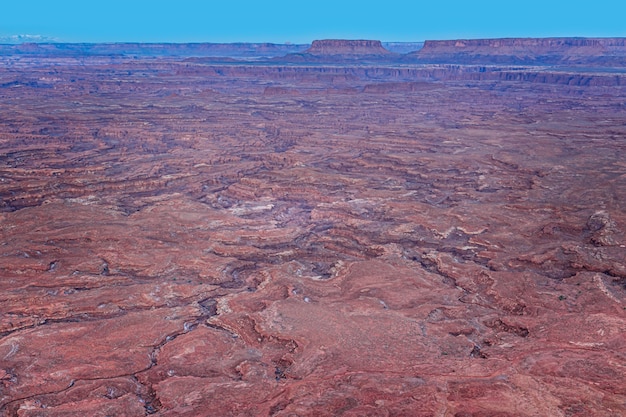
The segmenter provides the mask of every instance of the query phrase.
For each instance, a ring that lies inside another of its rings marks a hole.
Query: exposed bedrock
[[[399,59],[402,55],[390,51],[384,48],[382,42],[375,40],[354,40],[329,39],[325,40],[315,40],[308,49],[281,57],[271,58],[274,63],[305,64],[336,64],[344,62],[358,62],[362,63],[381,62],[389,63],[394,62],[400,62]]]
[[[420,65],[212,65],[178,59],[34,58],[0,58],[0,415],[14,416],[418,416],[613,417],[626,415],[626,116],[625,87],[611,69],[581,72],[532,67],[480,71],[480,66]]]
[[[577,64],[625,66],[626,62],[626,38],[504,38],[500,39],[436,40],[426,41],[423,48],[418,51],[409,53],[407,57],[429,62],[464,63],[526,64],[548,65],[561,64],[559,65]]]

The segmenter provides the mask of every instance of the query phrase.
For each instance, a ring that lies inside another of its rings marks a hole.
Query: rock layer
[[[194,61],[94,57],[82,59],[8,57],[0,64],[0,198],[0,414],[11,416],[129,415],[190,416],[577,416],[615,417],[626,413],[626,263],[626,129],[623,75],[604,70],[580,72],[529,67],[483,70],[481,66],[393,65],[208,65]]]
[[[426,41],[423,48],[418,51],[410,53],[408,57],[427,62],[464,63],[531,64],[549,65],[582,64],[621,66],[626,65],[626,38],[505,38],[501,39],[473,39],[438,41]]]

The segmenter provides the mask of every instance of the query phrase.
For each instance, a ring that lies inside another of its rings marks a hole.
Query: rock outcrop
[[[313,41],[312,46],[303,52],[312,55],[340,56],[355,55],[385,55],[391,53],[383,47],[381,42],[377,40],[341,40],[329,39],[327,40],[317,40]]]
[[[329,39],[327,40],[315,40],[309,48],[300,53],[290,54],[281,58],[274,58],[274,62],[295,62],[324,63],[329,64],[333,62],[353,61],[358,60],[365,62],[379,61],[392,62],[402,55],[394,53],[384,48],[381,42],[376,40],[351,40]]]
[[[505,38],[503,39],[481,39],[430,41],[426,41],[423,48],[418,51],[410,53],[407,58],[425,62],[440,63],[489,64],[529,64],[536,65],[574,64],[611,65],[626,66],[626,38]]]

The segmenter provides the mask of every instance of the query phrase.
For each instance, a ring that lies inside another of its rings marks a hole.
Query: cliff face
[[[593,54],[609,50],[626,50],[626,38],[503,38],[501,39],[481,39],[426,41],[421,51],[422,53],[448,51],[455,52],[464,51],[477,52],[481,51],[493,54],[506,54],[524,51],[538,54],[561,53],[567,51],[588,54]]]
[[[426,41],[422,49],[407,55],[407,57],[423,61],[434,62],[477,63],[492,63],[539,64],[582,64],[589,63],[593,64],[622,65],[626,64],[626,38],[507,38],[499,39],[450,40],[440,41]]]
[[[321,64],[309,66],[291,66],[285,65],[267,66],[245,65],[207,65],[202,69],[208,73],[234,79],[238,78],[252,80],[269,76],[272,80],[293,81],[321,88],[327,83],[334,88],[343,87],[354,87],[354,83],[367,83],[374,79],[386,83],[404,83],[410,89],[413,82],[443,82],[447,81],[492,82],[508,81],[541,84],[608,87],[626,85],[626,75],[620,72],[602,71],[592,72],[573,69],[569,71],[558,69],[540,69],[520,66],[516,67],[503,66],[425,65],[401,68],[395,67],[371,65],[360,67],[337,66],[333,67]],[[196,73],[197,67],[179,68],[176,74],[192,76]],[[23,84],[33,83],[36,85],[47,86],[41,82],[25,78],[18,81]],[[382,87],[375,88],[398,88],[389,86]]]
[[[392,53],[384,48],[381,42],[376,40],[315,40],[309,49],[305,50],[304,53],[314,55],[388,55]]]

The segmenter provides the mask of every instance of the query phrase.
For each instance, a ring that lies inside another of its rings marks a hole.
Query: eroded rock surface
[[[170,59],[131,60],[118,57],[60,58],[6,57],[0,67],[0,313],[0,412],[8,416],[267,416],[620,416],[626,414],[626,95],[620,74],[586,71],[587,82],[563,82],[567,74],[524,67],[525,78],[499,76],[498,80],[473,67],[384,65],[361,68],[347,66],[213,65]]]
[[[505,38],[499,39],[473,39],[436,41],[426,41],[422,50],[410,52],[409,57],[429,62],[464,63],[471,63],[478,64],[487,62],[501,64],[568,65],[587,65],[614,66],[623,67],[626,63],[626,38]]]

